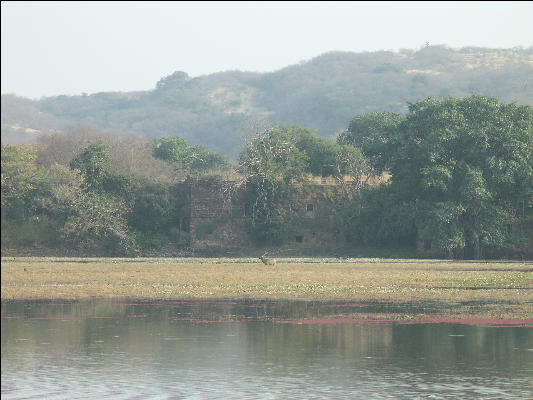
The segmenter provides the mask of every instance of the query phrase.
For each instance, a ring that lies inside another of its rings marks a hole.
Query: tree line
[[[250,134],[236,164],[231,164],[225,154],[212,152],[200,145],[190,146],[182,137],[174,136],[153,140],[112,137],[82,130],[49,136],[33,146],[2,146],[2,246],[29,246],[40,243],[46,246],[77,249],[85,254],[134,255],[169,244],[178,247],[188,245],[187,194],[180,183],[189,175],[215,175],[246,188],[246,205],[250,234],[259,243],[281,245],[287,240],[287,226],[295,209],[298,196],[310,183],[309,176],[333,177],[342,190],[341,208],[335,223],[350,241],[349,245],[416,248],[421,242],[426,250],[450,257],[478,258],[511,254],[515,250],[531,248],[533,213],[533,112],[530,106],[502,103],[493,98],[475,95],[464,98],[430,98],[408,104],[408,113],[372,112],[354,116],[346,130],[335,138],[319,138],[313,130],[294,125],[271,126]],[[382,176],[381,184],[369,184]]]

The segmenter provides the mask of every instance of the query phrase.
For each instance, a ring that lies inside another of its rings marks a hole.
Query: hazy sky
[[[21,2],[1,1],[1,92],[34,98],[63,94],[93,93],[103,91],[151,90],[160,78],[178,70],[185,71],[192,77],[226,70],[271,71],[335,50],[360,52],[365,51],[411,49],[417,50],[425,44],[444,44],[454,48],[469,46],[504,48],[533,46],[533,2],[255,2]]]

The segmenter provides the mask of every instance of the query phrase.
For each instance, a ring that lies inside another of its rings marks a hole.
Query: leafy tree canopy
[[[156,233],[157,232],[167,232],[180,225],[180,219],[185,218],[186,202],[186,194],[176,186],[171,186],[159,183],[146,183],[138,186],[134,198],[134,203],[129,218],[129,225],[137,231]]]
[[[361,149],[363,153],[369,160],[376,173],[380,174],[388,168],[389,164],[389,157],[394,149],[389,149],[390,141],[403,118],[400,114],[389,112],[373,112],[361,115],[356,115],[351,121],[347,130],[342,133],[337,139],[339,144],[350,144]]]
[[[153,156],[164,161],[175,163],[185,170],[199,171],[216,170],[228,170],[231,166],[227,158],[224,154],[211,152],[206,149],[203,145],[189,146],[183,138],[173,136],[154,140]]]
[[[83,173],[89,186],[94,189],[101,189],[110,171],[110,156],[107,147],[101,139],[97,139],[97,140],[82,150],[81,152],[74,156],[70,163],[71,169],[77,169]]]
[[[32,151],[21,146],[12,146],[1,144],[1,197],[2,215],[14,219],[18,219],[22,218],[30,206],[32,197],[38,186],[43,172],[35,165],[36,154]]]
[[[334,140],[317,137],[312,130],[292,125],[287,125],[269,129],[252,137],[247,146],[241,154],[238,171],[243,174],[247,183],[249,207],[252,213],[252,226],[258,240],[274,243],[282,241],[290,214],[291,205],[300,189],[298,183],[304,183],[306,174],[335,177],[342,186],[347,198],[351,199],[355,191],[362,187],[364,175],[369,173],[368,164],[360,150],[349,144],[337,144]],[[351,179],[344,181],[347,174]]]
[[[371,172],[368,161],[359,149],[353,145],[348,143],[337,143],[334,139],[317,137],[312,129],[304,128],[294,125],[285,125],[279,129],[292,139],[297,149],[305,155],[304,160],[304,171],[315,176],[320,176],[324,177],[329,176],[334,177],[342,187],[348,198],[352,198],[353,193],[361,188],[364,184],[365,178],[369,177]],[[350,181],[346,181],[347,176]]]
[[[531,107],[499,103],[496,99],[475,95],[462,99],[450,98],[437,100],[429,99],[410,104],[407,118],[400,124],[398,134],[392,142],[393,153],[391,161],[392,189],[403,204],[412,206],[413,212],[412,216],[417,222],[420,236],[433,241],[441,248],[449,251],[464,248],[478,250],[480,245],[501,247],[509,244],[512,239],[507,226],[522,217],[523,211],[533,206],[533,111]]]
[[[129,175],[116,173],[111,167],[108,146],[100,139],[98,139],[86,147],[78,154],[74,156],[69,165],[71,169],[79,170],[85,176],[86,185],[88,190],[111,193],[127,197],[129,192],[129,188],[131,184],[131,178]]]
[[[321,138],[316,135],[312,129],[302,128],[292,125],[290,125],[285,128],[289,134],[295,138],[295,143],[298,149],[305,152],[308,157],[306,171],[316,176],[333,176],[336,171],[335,167],[336,163],[336,155],[339,149],[334,139]]]

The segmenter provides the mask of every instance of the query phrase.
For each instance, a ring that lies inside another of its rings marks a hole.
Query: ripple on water
[[[533,370],[533,329],[527,326],[494,328],[446,323],[402,324],[394,321],[337,323],[338,321],[325,322],[326,316],[306,305],[305,312],[322,323],[304,323],[293,315],[284,315],[274,303],[267,303],[274,316],[252,321],[241,318],[231,307],[243,306],[234,301],[226,310],[221,306],[199,312],[191,301],[167,306],[142,304],[143,309],[128,309],[124,304],[105,308],[72,306],[62,310],[71,318],[45,318],[48,309],[43,305],[33,320],[2,319],[2,354],[1,389],[2,399],[184,399],[188,398],[217,399],[284,398],[299,399],[347,398],[411,398],[518,399],[533,397],[530,379]],[[255,315],[257,310],[247,304],[243,307]],[[293,320],[299,323],[278,323],[284,317],[286,322]],[[14,312],[3,311],[3,315],[13,316]]]

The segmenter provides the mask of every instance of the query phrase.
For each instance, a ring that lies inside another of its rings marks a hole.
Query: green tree
[[[190,169],[200,171],[220,171],[229,170],[231,167],[226,155],[222,153],[211,152],[206,149],[204,145],[197,145],[190,148],[190,155],[193,160],[190,166]]]
[[[135,255],[135,241],[128,228],[125,216],[127,212],[127,205],[119,198],[106,194],[84,193],[74,198],[76,202],[73,214],[67,218],[61,230],[64,241],[91,253],[95,251],[110,255]],[[60,198],[62,202],[66,200]]]
[[[531,210],[533,191],[533,111],[531,107],[500,103],[495,99],[477,95],[462,99],[450,98],[437,100],[429,99],[410,104],[409,113],[399,127],[399,131],[392,143],[392,148],[396,149],[391,161],[392,184],[390,189],[395,193],[398,205],[412,210],[411,219],[417,225],[419,238],[431,241],[450,256],[455,252],[464,250],[466,257],[479,257],[483,247],[500,248],[513,245],[514,238],[508,228],[524,217],[524,210]]]
[[[73,157],[69,165],[71,169],[79,170],[85,177],[86,188],[91,191],[107,193],[118,195],[125,199],[129,198],[131,182],[131,177],[126,174],[121,174],[112,170],[111,165],[111,160],[108,147],[101,139],[98,139],[86,147],[79,153]]]
[[[154,144],[153,155],[154,157],[165,161],[179,163],[187,167],[191,161],[189,151],[189,147],[184,139],[176,136],[172,137],[168,137],[154,140]]]
[[[384,171],[388,169],[390,162],[390,157],[394,151],[390,146],[391,141],[399,125],[404,118],[399,114],[391,112],[373,112],[361,115],[356,115],[351,121],[347,130],[340,134],[337,140],[339,144],[348,145],[352,145],[360,149],[368,159],[376,174],[380,174]]]
[[[42,171],[35,165],[36,155],[34,152],[21,146],[12,146],[1,144],[1,200],[2,218],[17,220],[21,220],[28,217],[32,212],[34,194],[39,185],[42,175]]]
[[[312,129],[303,128],[293,125],[289,125],[282,128],[290,135],[295,138],[295,144],[300,151],[304,151],[308,157],[306,171],[316,176],[334,176],[337,172],[336,166],[337,162],[336,158],[339,151],[339,147],[336,143],[334,139],[321,138],[317,136]]]
[[[66,166],[57,164],[54,164],[45,170],[37,192],[35,196],[35,201],[37,205],[37,213],[57,222],[62,227],[68,218],[79,213],[79,209],[83,207],[86,193],[86,184],[84,175],[77,169],[73,170]]]
[[[346,205],[337,217],[337,225],[353,243],[386,248],[408,248],[415,246],[416,236],[416,228],[413,216],[414,211],[412,205],[403,202],[396,193],[392,191],[390,185],[367,186],[363,187],[358,196]]]
[[[360,150],[351,144],[342,143],[342,144],[337,143],[334,139],[322,138],[316,136],[313,130],[299,127],[294,125],[289,125],[281,128],[288,134],[294,138],[296,147],[307,155],[305,171],[315,176],[320,176],[325,177],[330,176],[334,177],[342,188],[346,199],[351,201],[353,197],[365,184],[368,178],[372,176],[372,171],[366,157],[362,154]]]
[[[135,201],[129,219],[131,226],[139,231],[154,232],[165,230],[169,224],[176,223],[172,215],[175,210],[171,207],[171,203],[168,185],[155,183],[146,185],[136,191]]]
[[[78,169],[85,177],[86,182],[89,188],[93,190],[102,190],[104,187],[108,176],[110,172],[110,157],[107,146],[100,138],[86,147],[71,160],[70,165],[71,169]]]
[[[333,176],[341,185],[348,203],[364,185],[371,172],[367,161],[360,150],[349,144],[337,144],[335,140],[316,137],[311,129],[302,128],[295,125],[285,125],[277,128],[268,129],[261,133],[255,135],[241,155],[238,171],[244,175],[246,180],[249,200],[248,207],[252,217],[252,226],[254,234],[259,241],[282,242],[293,207],[298,195],[307,182],[307,174],[323,176]]]
[[[69,245],[73,248],[81,249],[90,254],[101,253],[112,255],[134,255],[135,247],[134,238],[127,227],[126,218],[129,208],[128,204],[118,196],[111,194],[87,190],[86,176],[77,169],[71,170],[64,166],[55,164],[46,170],[35,198],[38,214],[46,216],[57,223],[62,242]]]
[[[172,185],[157,183],[150,183],[144,182],[137,187],[133,206],[129,218],[129,223],[131,227],[138,231],[147,232],[158,232],[167,233],[173,230],[174,228],[180,230],[185,228],[187,216],[186,210],[187,206],[187,195],[181,185]]]
[[[153,156],[158,159],[177,164],[180,169],[191,171],[224,170],[228,170],[231,166],[226,156],[221,153],[214,153],[209,151],[202,145],[198,145],[189,147],[184,139],[176,136],[154,140]]]

